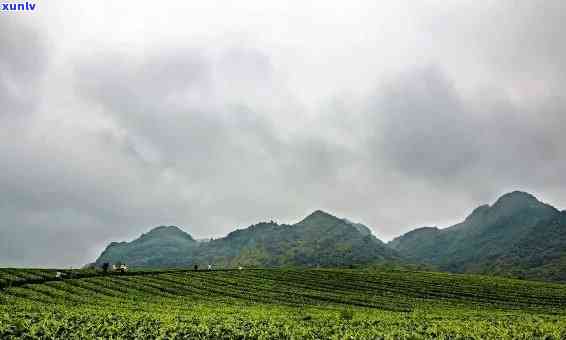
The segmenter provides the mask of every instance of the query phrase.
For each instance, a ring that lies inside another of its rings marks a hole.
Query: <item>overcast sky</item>
[[[565,42],[566,2],[559,0],[531,1],[276,1],[42,1],[33,13],[0,12],[0,266],[78,266],[94,260],[110,241],[129,240],[157,225],[176,225],[198,238],[224,235],[229,231],[268,219],[292,224],[317,208],[368,225],[378,237],[386,241],[416,227],[427,225],[448,226],[461,220],[479,204],[492,203],[499,195],[512,190],[528,191],[560,209],[566,208],[566,46]]]

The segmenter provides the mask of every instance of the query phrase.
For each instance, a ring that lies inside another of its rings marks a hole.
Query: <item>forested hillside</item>
[[[523,192],[512,192],[501,197],[492,206],[484,205],[477,208],[461,223],[445,229],[427,227],[413,230],[391,241],[389,245],[410,262],[431,264],[445,271],[462,272],[492,273],[539,279],[556,280],[566,280],[566,267],[563,266],[566,253],[566,214],[547,204],[541,202],[531,195]]]
[[[341,219],[319,210],[314,212],[301,221],[293,225],[279,224],[272,222],[259,223],[244,229],[233,231],[225,237],[205,242],[198,242],[177,227],[159,227],[131,242],[111,243],[97,260],[95,264],[124,262],[131,266],[142,267],[176,267],[213,264],[222,267],[250,266],[265,267],[297,266],[314,267],[320,266],[327,267],[371,264],[389,261],[400,261],[399,255],[374,236],[366,226]]]
[[[398,263],[424,265],[444,271],[495,274],[517,277],[547,280],[566,280],[566,213],[540,201],[530,194],[516,191],[502,196],[492,205],[483,205],[475,209],[463,222],[447,228],[426,227],[415,229],[385,244],[374,236],[368,227],[318,210],[294,225],[263,222],[230,233],[225,237],[203,242],[196,241],[188,234],[176,227],[158,227],[131,242],[111,243],[97,260],[95,264],[124,262],[131,266],[149,268],[205,266],[209,264],[222,268],[243,266],[250,267],[335,267],[366,266],[381,263]]]

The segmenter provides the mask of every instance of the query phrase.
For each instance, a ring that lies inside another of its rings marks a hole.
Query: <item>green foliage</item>
[[[371,234],[367,227],[331,215],[321,211],[316,211],[295,225],[280,225],[273,222],[256,224],[242,230],[236,230],[225,237],[207,242],[198,242],[176,227],[159,227],[129,243],[111,243],[96,262],[99,266],[105,262],[124,262],[131,267],[192,267],[195,263],[204,266],[211,263],[218,267],[288,267],[292,266],[311,267],[330,267],[377,263],[385,261],[398,261],[400,256]]]
[[[198,243],[188,234],[174,226],[162,226],[153,229],[130,243],[123,242],[119,243],[114,242],[110,244],[96,261],[96,265],[101,268],[104,263],[125,263],[129,266],[146,267],[171,267],[188,266],[192,264],[188,260],[192,257],[194,252],[198,247]]]
[[[29,283],[0,291],[0,339],[91,339],[95,338],[114,339],[209,339],[451,339],[458,338],[481,339],[561,339],[566,337],[566,287],[561,285],[482,276],[425,272],[383,267],[370,270],[327,269],[323,270],[284,270],[178,271],[146,271],[125,275],[107,275],[91,272],[92,276],[58,281],[48,279],[42,283]],[[30,277],[38,274],[37,270],[1,269],[2,276]]]
[[[492,206],[485,205],[478,208],[463,222],[445,229],[440,229],[427,227],[416,229],[390,242],[390,246],[401,253],[408,261],[431,265],[446,271],[494,274],[523,278],[532,278],[548,280],[566,280],[566,266],[562,265],[566,243],[566,212],[561,212],[550,206],[539,201],[530,194],[519,192],[514,192],[503,196]]]
[[[566,281],[566,212],[561,212],[526,193],[514,192],[503,196],[492,206],[484,205],[477,208],[461,223],[445,229],[426,227],[413,230],[385,245],[378,239],[374,237],[366,226],[335,217],[322,211],[316,211],[295,225],[282,225],[272,222],[258,223],[245,229],[233,231],[225,237],[205,242],[198,242],[177,227],[159,227],[131,242],[111,243],[96,262],[99,267],[105,262],[124,262],[131,268],[192,268],[195,264],[205,269],[208,264],[213,264],[215,268],[259,267],[326,267],[359,268],[383,265],[396,266],[410,263],[423,269],[437,269],[453,272],[503,275],[516,278]]]
[[[340,315],[341,319],[346,320],[352,320],[354,317],[354,311],[351,309],[344,309],[340,311]]]

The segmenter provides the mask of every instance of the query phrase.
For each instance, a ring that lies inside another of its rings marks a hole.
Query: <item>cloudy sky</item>
[[[447,226],[464,218],[477,205],[493,202],[501,193],[522,189],[561,209],[566,208],[566,95],[566,46],[563,42],[566,3],[560,0],[534,1],[328,1],[108,1],[42,0],[33,13],[0,13],[0,266],[78,266],[93,260],[109,241],[129,240],[157,225],[178,225],[198,238],[222,235],[265,219],[291,224],[317,208],[366,224],[384,241],[416,227],[427,225]]]

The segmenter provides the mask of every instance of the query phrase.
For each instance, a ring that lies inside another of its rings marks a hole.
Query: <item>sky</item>
[[[258,1],[111,1],[38,0],[34,12],[0,12],[0,266],[77,267],[93,261],[110,241],[130,240],[158,225],[177,225],[197,238],[220,237],[237,228],[243,228],[260,221],[297,222],[317,208],[368,225],[378,238],[387,241],[418,226],[445,227],[463,220],[474,208],[513,190],[527,191],[560,209],[566,209],[566,97],[566,44],[562,43],[566,20],[566,3],[559,0],[535,1],[449,1]]]

